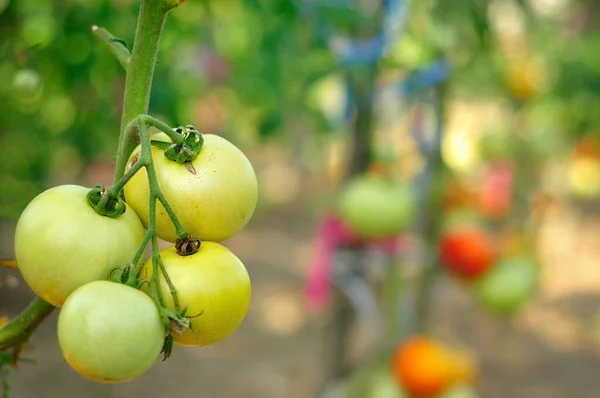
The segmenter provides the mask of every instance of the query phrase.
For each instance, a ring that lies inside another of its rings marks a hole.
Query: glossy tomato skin
[[[160,254],[167,272],[176,289],[181,307],[188,305],[187,315],[191,317],[191,329],[186,330],[181,334],[174,332],[172,334],[176,343],[183,346],[206,346],[217,342],[225,338],[235,331],[243,321],[249,307],[251,295],[251,287],[249,275],[243,264],[229,249],[218,243],[203,241],[198,252],[188,256],[179,255],[174,246],[164,250]],[[161,273],[160,280],[166,307],[171,308],[175,307],[167,285]],[[149,281],[152,275],[152,263],[151,258],[144,266],[141,272]],[[147,283],[143,289],[148,292]]]
[[[58,339],[63,355],[72,368],[84,377],[97,382],[114,383],[124,382],[140,375],[149,369],[156,360],[162,348],[165,332],[158,310],[152,299],[137,289],[124,285],[107,281],[94,281],[75,290],[65,302],[60,312],[58,322]]]
[[[15,236],[15,255],[20,270],[25,280],[34,292],[54,306],[60,307],[70,293],[80,286],[95,280],[106,279],[109,268],[125,265],[133,259],[144,236],[144,231],[141,221],[129,206],[121,216],[114,218],[99,215],[87,202],[86,196],[90,189],[74,185],[64,185],[52,188],[40,194],[30,202],[18,220]]]
[[[410,224],[415,210],[415,204],[410,188],[401,183],[381,176],[369,175],[362,175],[350,180],[343,188],[340,194],[337,205],[341,217],[353,231],[366,238],[379,238],[392,236],[399,233]]]
[[[440,243],[440,262],[450,273],[464,280],[474,280],[486,273],[492,266],[496,257],[496,249],[495,244],[491,237],[483,230],[472,228],[467,229],[457,229],[446,232],[442,237]]]
[[[537,287],[539,276],[539,266],[532,258],[525,256],[518,257],[506,258],[500,261],[489,273],[485,275],[473,285],[474,291],[478,300],[483,306],[491,311],[500,315],[510,315],[519,310],[535,293]]]
[[[258,189],[257,178],[250,162],[238,148],[222,137],[210,134],[204,134],[204,144],[198,155],[192,162],[196,175],[183,165],[167,159],[162,150],[153,146],[152,151],[158,182],[165,196],[188,233],[199,239],[216,242],[224,240],[238,233],[246,226],[253,214],[258,200]],[[142,168],[126,185],[124,189],[126,200],[141,218],[145,226],[148,226],[149,208],[149,194],[146,170]],[[157,203],[157,233],[160,238],[173,243],[177,240],[175,228],[161,203]],[[132,154],[128,163],[130,167],[141,153],[139,145]],[[152,136],[153,140],[170,141],[165,133]]]

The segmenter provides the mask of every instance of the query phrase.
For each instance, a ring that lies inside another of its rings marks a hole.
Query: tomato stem
[[[92,29],[93,34],[101,40],[109,49],[117,59],[125,70],[127,70],[131,55],[131,53],[124,43],[119,40],[114,40],[117,38],[114,36],[103,27],[99,27],[94,25]]]
[[[128,62],[121,125],[114,178],[116,182],[125,172],[127,160],[138,142],[138,136],[127,132],[129,125],[140,115],[148,113],[151,88],[160,39],[168,11],[184,2],[183,1],[171,0],[142,0],[138,20],[131,57]]]
[[[141,115],[137,117],[138,122],[141,122],[150,127],[154,127],[163,132],[170,138],[173,143],[178,144],[182,144],[184,140],[183,136],[179,133],[178,133],[172,128],[163,122],[149,115],[145,114],[146,115]]]
[[[37,327],[37,326],[56,308],[41,298],[36,297],[24,311],[2,328],[0,328],[0,352],[10,347],[14,347],[27,341],[29,337]]]
[[[10,268],[18,268],[17,262],[15,260],[1,259],[0,260],[0,266],[2,266]]]
[[[435,88],[434,106],[436,117],[436,127],[434,143],[428,157],[426,167],[423,197],[428,199],[421,202],[425,206],[421,209],[422,233],[428,250],[426,250],[425,266],[418,281],[416,303],[416,312],[417,316],[415,328],[417,332],[426,332],[428,328],[427,322],[431,303],[432,289],[440,270],[438,258],[438,243],[440,235],[440,220],[442,213],[441,196],[433,189],[440,186],[446,172],[446,167],[441,154],[443,135],[443,126],[445,115],[445,88],[443,84]]]
[[[133,164],[129,169],[113,186],[108,189],[108,195],[113,198],[118,198],[123,188],[126,184],[145,164],[139,160]]]
[[[142,242],[133,260],[132,261],[133,264],[137,267],[141,259],[146,248],[152,237],[155,232],[151,230],[147,230]]]

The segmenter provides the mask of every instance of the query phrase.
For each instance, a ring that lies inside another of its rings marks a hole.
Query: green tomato
[[[95,280],[106,279],[108,271],[113,267],[125,265],[133,259],[144,236],[144,230],[140,220],[132,209],[127,207],[125,213],[115,219],[99,215],[87,202],[86,196],[90,189],[74,185],[64,185],[52,188],[40,194],[29,203],[18,220],[15,235],[15,255],[20,270],[26,282],[34,292],[53,305],[60,307],[71,293],[80,286]]]
[[[164,340],[165,332],[158,310],[152,299],[137,289],[124,285],[107,281],[95,281],[82,286],[73,292],[65,302],[60,312],[58,320],[58,337],[60,348],[66,360],[73,369],[84,377],[98,382],[115,383],[127,381],[142,374],[153,365],[161,351]]]
[[[525,257],[518,257],[514,258],[507,258],[501,261],[488,272],[473,283],[473,288],[478,301],[485,307],[496,313],[503,315],[508,315],[513,313],[522,307],[524,303],[534,295],[538,283],[539,275],[539,266],[531,258]]]
[[[458,385],[450,388],[444,393],[437,398],[477,398],[478,396],[477,392],[471,387],[467,385]]]
[[[153,146],[152,153],[159,185],[182,225],[191,236],[203,240],[215,242],[224,240],[238,233],[246,226],[253,214],[258,200],[258,188],[256,176],[251,164],[244,154],[235,146],[220,136],[204,133],[204,144],[198,155],[191,163],[196,174],[186,166],[167,159],[161,149]],[[146,170],[142,169],[126,184],[124,191],[127,202],[136,212],[147,227],[149,219],[149,190]],[[157,203],[156,231],[160,238],[173,243],[177,240],[176,229],[161,203]],[[139,145],[130,156],[128,168],[132,166],[140,155],[141,149]],[[152,140],[170,141],[165,133],[152,136]]]
[[[350,385],[348,398],[361,398],[365,397],[374,398],[405,398],[406,395],[394,378],[391,372],[388,361],[374,363],[367,363],[353,375],[350,381]]]
[[[29,69],[22,69],[15,74],[13,78],[13,87],[14,91],[18,98],[23,99],[29,99],[35,97],[39,92],[41,88],[41,80],[38,74],[35,70]]]
[[[203,241],[199,250],[194,254],[186,256],[179,255],[174,246],[160,252],[165,269],[177,292],[180,307],[188,306],[187,314],[190,318],[191,327],[180,334],[175,332],[171,333],[176,343],[183,346],[206,346],[224,339],[236,330],[244,319],[249,307],[251,295],[250,278],[244,265],[230,250],[218,243]],[[161,272],[159,279],[166,307],[174,309],[174,303],[167,284]],[[152,258],[141,269],[140,274],[150,280],[153,273]],[[144,284],[143,290],[149,293],[148,284]]]
[[[338,209],[343,220],[356,232],[365,237],[375,238],[389,236],[399,233],[410,224],[415,210],[415,204],[410,188],[398,182],[379,177],[363,175],[352,179],[341,191],[338,203]]]

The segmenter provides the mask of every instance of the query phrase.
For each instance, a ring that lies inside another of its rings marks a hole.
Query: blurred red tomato
[[[479,206],[483,215],[493,220],[500,220],[508,216],[511,208],[511,203],[513,191],[514,174],[513,165],[507,162],[498,161],[489,165],[481,189]]]
[[[496,257],[496,246],[491,237],[484,230],[474,227],[468,228],[464,228],[447,231],[442,237],[440,244],[440,259],[442,266],[446,268],[449,272],[458,277],[465,280],[473,280],[480,276],[490,269]]]

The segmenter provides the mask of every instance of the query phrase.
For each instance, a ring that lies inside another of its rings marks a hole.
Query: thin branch
[[[10,268],[18,268],[17,262],[15,260],[1,259],[0,260],[0,266],[2,266]]]
[[[0,351],[25,343],[36,328],[55,308],[55,307],[38,297],[19,315],[10,321],[7,325],[0,329]]]
[[[109,49],[117,59],[125,70],[127,71],[131,55],[129,50],[123,43],[104,28],[93,25],[92,30],[93,34],[101,40]]]

